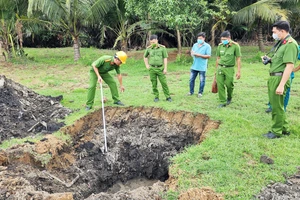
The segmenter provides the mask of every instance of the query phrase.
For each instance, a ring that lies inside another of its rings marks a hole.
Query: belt
[[[234,67],[234,65],[230,66],[223,65],[221,64],[217,64],[220,66],[226,68],[230,67]]]
[[[271,75],[269,76],[282,76],[283,74],[283,72],[274,72],[269,74]]]
[[[163,66],[161,65],[151,65],[151,67],[153,67],[158,68]]]

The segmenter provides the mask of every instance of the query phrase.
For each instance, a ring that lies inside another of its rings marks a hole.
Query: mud
[[[220,122],[211,120],[206,115],[181,111],[175,112],[169,112],[158,108],[132,107],[123,108],[115,107],[105,107],[106,126],[107,152],[104,147],[104,132],[102,114],[102,110],[95,111],[78,120],[71,126],[60,128],[64,124],[57,121],[64,118],[70,111],[59,104],[60,97],[56,98],[42,96],[0,75],[0,90],[1,94],[0,101],[1,115],[0,119],[1,141],[13,137],[23,137],[41,132],[45,134],[43,139],[35,143],[30,142],[14,146],[6,150],[0,150],[0,200],[30,199],[39,200],[92,200],[96,199],[123,200],[145,200],[162,199],[168,189],[177,187],[177,180],[167,174],[171,157],[181,152],[189,145],[199,144],[210,130],[218,128]],[[265,188],[253,198],[260,199],[299,199],[300,180],[298,174],[286,180],[285,184],[276,183]],[[213,200],[220,200],[225,199],[210,188],[193,188],[179,195],[180,200],[190,199]],[[48,133],[60,129],[61,133],[71,135],[71,141],[64,141]]]
[[[105,107],[107,143],[108,152],[104,152],[104,141],[102,119],[102,110],[95,111],[77,121],[71,126],[60,129],[66,134],[71,135],[73,141],[63,142],[53,136],[49,136],[35,144],[24,144],[1,153],[4,160],[1,164],[8,167],[0,175],[2,180],[12,180],[16,177],[20,178],[21,192],[17,194],[10,190],[1,193],[12,198],[22,193],[22,198],[32,198],[39,195],[42,190],[46,195],[53,194],[72,194],[72,199],[158,199],[161,194],[166,191],[167,185],[162,182],[168,179],[168,169],[171,157],[182,151],[187,146],[198,143],[204,139],[206,133],[211,129],[218,128],[219,122],[210,120],[206,115],[183,112],[169,112],[156,108],[132,108]],[[155,183],[151,186],[136,187],[131,190],[123,190],[121,185],[131,180],[144,178]],[[116,182],[121,190],[115,190]],[[26,190],[28,184],[31,188],[31,192]],[[5,183],[0,182],[0,186]]]
[[[32,135],[39,132],[46,133],[51,133],[58,130],[65,124],[61,121],[67,115],[72,111],[63,107],[59,102],[62,98],[62,96],[56,97],[48,97],[40,95],[29,89],[23,86],[8,79],[4,76],[0,75],[0,143],[4,140],[14,138],[23,138],[27,136]]]

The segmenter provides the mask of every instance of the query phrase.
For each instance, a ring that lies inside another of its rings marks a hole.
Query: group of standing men
[[[298,43],[289,35],[290,27],[288,21],[279,21],[272,25],[273,38],[278,41],[271,51],[272,55],[269,57],[266,56],[262,57],[264,65],[270,63],[270,76],[268,82],[268,91],[270,104],[272,107],[272,115],[273,125],[271,131],[263,135],[271,139],[290,134],[283,104],[285,95],[290,86],[290,75],[293,71],[298,71],[300,66],[294,69],[298,54]],[[221,42],[217,48],[216,70],[215,74],[217,83],[219,100],[220,101],[219,108],[225,107],[231,103],[233,94],[234,84],[234,74],[237,80],[241,78],[241,50],[239,44],[231,40],[231,36],[229,31],[225,31],[220,34]],[[95,92],[97,82],[99,83],[106,82],[109,86],[115,104],[120,105],[124,105],[119,99],[119,97],[116,83],[108,72],[114,69],[117,73],[121,92],[123,92],[122,77],[120,71],[120,65],[126,62],[127,56],[125,52],[121,51],[112,56],[103,56],[94,62],[90,71],[90,82],[86,106],[86,110],[90,110],[94,102]],[[150,44],[145,51],[144,56],[144,63],[149,72],[155,102],[159,102],[159,93],[157,87],[158,79],[160,82],[167,101],[172,102],[166,79],[167,67],[167,59],[168,55],[165,46],[159,44],[157,35],[150,35]],[[208,60],[211,56],[211,46],[205,42],[206,36],[204,32],[200,32],[197,36],[197,43],[194,44],[191,50],[191,54],[193,61],[190,72],[189,89],[189,96],[194,94],[195,79],[199,73],[200,80],[199,91],[196,95],[200,98],[203,94],[205,83],[205,76],[208,64]],[[237,70],[236,75],[233,67],[237,64]]]

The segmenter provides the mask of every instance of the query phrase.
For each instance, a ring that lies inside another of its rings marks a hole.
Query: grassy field
[[[260,63],[260,56],[264,54],[257,51],[258,47],[242,47],[242,63],[241,80],[235,80],[235,87],[232,105],[222,109],[216,108],[219,104],[217,94],[210,93],[215,67],[215,55],[209,61],[209,65],[204,93],[202,99],[195,96],[186,97],[189,90],[189,71],[191,64],[191,58],[174,58],[169,62],[167,78],[173,102],[166,102],[159,84],[161,101],[157,103],[153,102],[153,96],[151,92],[151,85],[147,71],[143,63],[142,56],[143,52],[129,52],[130,57],[125,65],[121,69],[125,92],[120,94],[122,102],[129,106],[148,106],[160,107],[170,111],[182,110],[207,114],[210,118],[221,122],[219,129],[211,131],[206,140],[199,145],[192,146],[173,158],[170,174],[178,179],[179,191],[169,191],[168,199],[175,199],[179,192],[194,187],[209,186],[219,193],[224,194],[225,199],[252,199],[255,194],[259,193],[260,189],[271,182],[284,181],[284,176],[294,174],[300,165],[300,159],[299,148],[300,144],[299,103],[300,80],[297,73],[292,85],[290,101],[287,112],[292,132],[290,136],[272,140],[266,139],[262,135],[270,130],[271,124],[271,115],[264,112],[268,101],[267,91],[268,67]],[[66,119],[66,124],[70,124],[87,113],[84,109],[88,84],[88,75],[91,63],[100,56],[106,54],[113,55],[114,51],[89,48],[81,49],[82,60],[74,64],[72,48],[59,48],[55,49],[24,49],[30,59],[24,60],[16,60],[11,64],[1,64],[0,69],[1,74],[32,89],[40,94],[54,96],[63,95],[62,105],[76,111]],[[274,165],[260,164],[260,156],[264,154],[274,159]],[[109,100],[106,105],[112,106],[113,104],[108,87],[104,84],[104,94]],[[101,108],[100,95],[99,89],[96,94],[96,103],[93,109]],[[198,90],[199,79],[197,79],[195,91]],[[171,56],[174,49],[169,49]]]

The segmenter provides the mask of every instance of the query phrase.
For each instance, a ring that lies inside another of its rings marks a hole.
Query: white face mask
[[[280,37],[279,39],[278,34],[273,33],[272,36],[275,40],[280,40]]]

